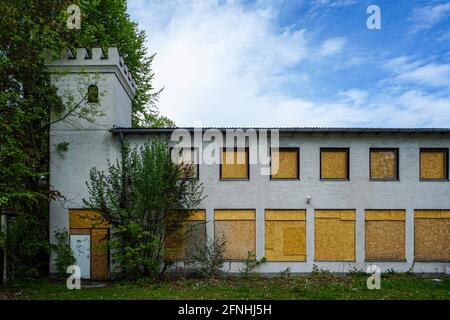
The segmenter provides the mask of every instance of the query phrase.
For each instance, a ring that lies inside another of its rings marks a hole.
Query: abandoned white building
[[[369,264],[377,264],[383,272],[389,269],[418,272],[443,272],[450,269],[450,196],[449,165],[450,129],[306,128],[279,128],[278,173],[270,175],[261,175],[260,165],[248,163],[250,148],[237,149],[233,152],[245,154],[247,161],[243,164],[198,164],[197,175],[204,185],[207,197],[191,219],[205,221],[202,239],[224,233],[227,239],[225,271],[238,272],[249,251],[255,252],[257,258],[266,257],[267,261],[259,266],[255,271],[266,273],[280,272],[288,267],[294,272],[311,272],[314,266],[336,272],[345,272],[356,268],[365,270]],[[99,48],[93,48],[91,56],[87,57],[86,49],[78,49],[75,58],[69,54],[49,63],[49,70],[55,73],[54,80],[62,95],[67,92],[80,99],[79,87],[93,84],[90,75],[97,75],[94,88],[101,96],[98,103],[103,114],[93,123],[69,118],[51,126],[51,185],[65,196],[65,202],[55,201],[51,204],[50,219],[50,233],[65,228],[70,231],[72,246],[78,244],[87,253],[85,257],[78,256],[77,264],[81,266],[83,278],[106,279],[110,271],[108,252],[93,249],[96,245],[105,241],[109,233],[107,225],[95,225],[77,218],[83,208],[82,201],[87,195],[86,183],[90,168],[106,169],[108,159],[114,160],[120,156],[120,138],[127,138],[131,144],[140,144],[154,136],[170,136],[174,129],[131,128],[131,103],[135,89],[134,81],[115,48],[109,48],[107,58]],[[69,149],[62,154],[57,146],[62,143],[69,143]],[[185,247],[178,256],[181,261],[189,255]]]

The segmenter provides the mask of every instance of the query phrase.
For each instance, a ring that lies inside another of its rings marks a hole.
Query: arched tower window
[[[88,90],[87,96],[88,102],[89,103],[96,103],[99,101],[99,97],[98,88],[96,85],[89,85]]]

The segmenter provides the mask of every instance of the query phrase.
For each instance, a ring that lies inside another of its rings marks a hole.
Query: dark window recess
[[[99,102],[99,96],[98,87],[95,85],[89,85],[87,95],[88,103],[95,103]]]

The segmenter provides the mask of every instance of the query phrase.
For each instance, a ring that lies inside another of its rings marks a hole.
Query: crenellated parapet
[[[136,89],[136,84],[130,71],[125,63],[123,58],[119,53],[117,47],[109,47],[106,53],[99,47],[93,48],[89,51],[85,48],[77,48],[75,52],[68,49],[61,52],[60,56],[55,60],[50,52],[46,64],[50,72],[97,72],[101,73],[110,72],[115,72],[124,87],[131,98],[134,96]]]

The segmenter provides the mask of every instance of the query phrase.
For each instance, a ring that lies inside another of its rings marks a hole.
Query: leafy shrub
[[[6,242],[6,250],[8,257],[8,274],[10,280],[29,279],[34,279],[48,272],[49,251],[48,236],[48,226],[32,214],[22,213],[9,221],[7,236],[3,241]]]
[[[65,228],[61,231],[55,231],[54,233],[57,243],[55,244],[51,244],[51,250],[56,254],[55,263],[56,270],[59,277],[63,277],[67,275],[66,274],[67,267],[74,264],[76,260],[73,254],[68,240],[69,238],[69,234]]]
[[[181,179],[183,173],[181,166],[173,163],[167,142],[157,139],[148,141],[141,147],[130,147],[127,141],[123,143],[121,152],[122,161],[114,164],[109,163],[107,172],[99,171],[94,167],[90,172],[90,178],[87,184],[89,192],[89,197],[83,200],[85,205],[89,209],[98,211],[110,225],[112,229],[111,238],[108,243],[112,253],[112,262],[119,276],[131,279],[144,276],[156,279],[164,272],[166,251],[165,243],[171,234],[182,229],[183,223],[191,213],[191,209],[196,208],[203,199],[203,185],[196,179]]]

